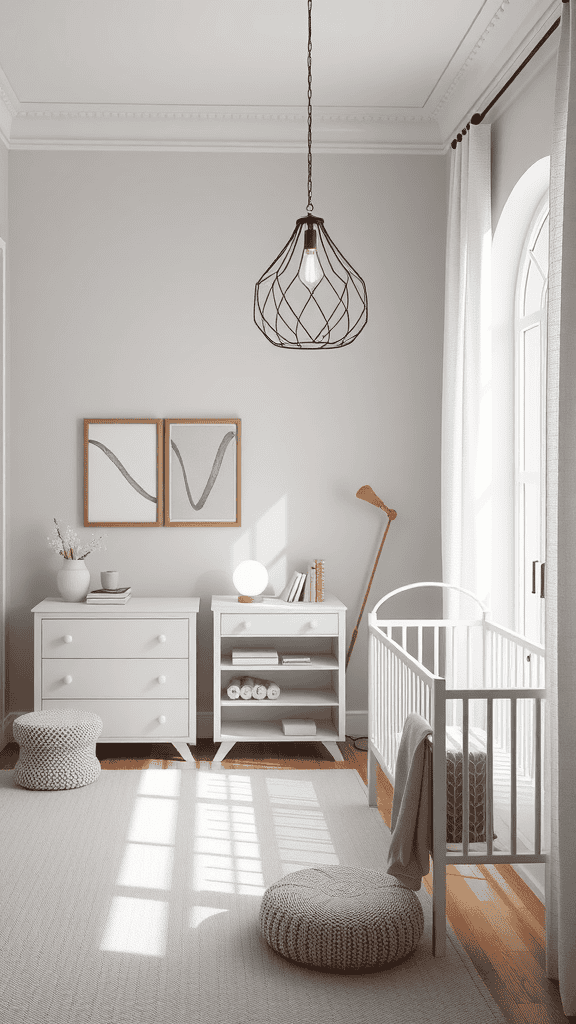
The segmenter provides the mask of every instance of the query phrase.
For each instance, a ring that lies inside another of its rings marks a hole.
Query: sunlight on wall
[[[233,545],[231,555],[231,572],[241,562],[248,559],[254,559],[265,565],[269,574],[269,586],[267,590],[277,595],[284,589],[287,581],[287,560],[286,556],[287,538],[287,497],[285,495],[261,515],[253,526],[244,531]]]
[[[142,772],[128,832],[127,841],[117,880],[118,886],[160,891],[171,889],[179,792],[181,779],[178,771]],[[106,923],[100,948],[105,951],[131,953],[149,956],[161,956],[165,955],[168,914],[168,903],[155,898],[149,899],[140,897],[118,896],[113,899]]]

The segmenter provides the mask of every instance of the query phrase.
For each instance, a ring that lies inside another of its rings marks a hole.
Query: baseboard
[[[347,735],[354,737],[367,736],[368,716],[367,711],[347,711],[345,729]],[[211,738],[213,734],[213,716],[211,711],[199,711],[197,714],[197,734],[198,738],[205,739]]]

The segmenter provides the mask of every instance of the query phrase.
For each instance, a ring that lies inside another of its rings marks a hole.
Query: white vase
[[[90,588],[90,574],[84,560],[68,559],[64,559],[56,577],[58,590],[64,601],[69,602],[79,602],[84,600]]]

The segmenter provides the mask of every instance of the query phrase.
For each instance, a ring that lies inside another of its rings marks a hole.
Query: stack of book
[[[232,664],[235,666],[245,666],[278,665],[279,659],[277,651],[256,649],[254,650],[242,649],[232,651]]]
[[[127,603],[131,596],[131,587],[125,587],[114,590],[109,590],[101,589],[90,592],[86,598],[86,603],[103,605],[110,604],[123,604]]]
[[[280,599],[290,603],[301,600],[307,602],[324,602],[324,559],[316,559],[307,572],[295,571],[289,583],[280,596]]]

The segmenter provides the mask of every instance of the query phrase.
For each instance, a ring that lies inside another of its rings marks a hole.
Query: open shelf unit
[[[345,740],[345,606],[336,598],[328,595],[323,603],[286,603],[274,598],[243,606],[233,597],[212,597],[214,625],[214,740],[221,744],[213,761],[220,762],[237,742],[322,742],[337,761],[343,759],[336,742]],[[277,683],[281,692],[277,699],[231,699],[227,694],[227,686],[247,676],[256,682]],[[249,661],[241,665],[233,664],[232,650],[250,651],[275,650],[279,657],[278,664],[261,664]],[[315,720],[316,734],[284,734],[282,718]],[[309,655],[310,663],[283,665],[280,659],[287,654]]]

